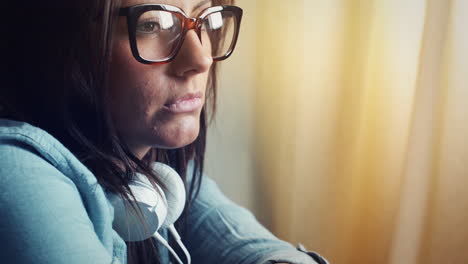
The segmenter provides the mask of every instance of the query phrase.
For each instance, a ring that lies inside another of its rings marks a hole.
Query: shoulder
[[[30,245],[27,250],[30,254],[24,253],[24,248],[21,243],[13,243],[7,246],[0,242],[0,260],[3,253],[14,258],[9,252],[22,252],[17,258],[24,258],[28,256],[36,256],[45,260],[37,263],[62,263],[68,253],[75,254],[77,259],[74,263],[91,263],[89,259],[95,252],[96,259],[102,259],[102,263],[109,263],[107,254],[104,248],[111,254],[117,242],[120,248],[126,248],[120,238],[114,238],[112,227],[113,211],[106,198],[104,191],[97,182],[96,177],[65,147],[56,139],[44,130],[24,123],[0,119],[0,212],[6,212],[5,217],[0,218],[0,237],[15,239],[19,241],[29,241]],[[121,249],[117,255],[124,256],[125,252]],[[51,259],[60,259],[60,261],[48,261]],[[82,250],[91,248],[88,253]],[[31,263],[26,261],[14,263]],[[70,237],[77,238],[70,241]]]
[[[4,217],[0,218],[0,236],[11,242],[7,243],[0,242],[0,259],[8,259],[15,263],[31,263],[33,255],[37,257],[37,263],[60,263],[64,252],[60,249],[64,244],[67,235],[75,231],[71,227],[78,229],[83,233],[91,233],[93,226],[89,220],[78,190],[73,181],[37,153],[31,146],[20,141],[0,142],[0,211]],[[20,241],[28,241],[26,249]],[[82,239],[76,239],[79,244]],[[76,231],[72,236],[77,237]]]
[[[25,154],[24,151],[28,150],[52,164],[57,165],[65,161],[66,157],[73,155],[60,142],[47,132],[39,128],[23,122],[5,119],[0,119],[0,160],[9,157],[8,161],[24,161],[23,157],[16,155],[9,155],[12,154]]]
[[[2,183],[13,180],[17,182],[23,178],[31,177],[34,170],[36,172],[53,169],[53,164],[58,162],[54,158],[54,151],[50,151],[53,147],[53,138],[49,134],[42,130],[26,123],[9,120],[0,119],[0,179]]]
[[[50,134],[42,129],[31,125],[27,123],[4,119],[0,119],[0,179],[3,180],[11,174],[21,174],[16,176],[28,177],[21,172],[36,170],[40,171],[45,170],[56,170],[76,183],[84,183],[88,185],[95,185],[97,181],[93,174],[60,142]]]
[[[67,192],[60,193],[65,190],[79,193],[84,201],[90,201],[103,200],[100,194],[95,193],[99,186],[96,177],[65,147],[56,139],[44,130],[22,122],[0,119],[0,193],[4,193],[3,199],[8,192],[12,195],[16,194],[24,194],[23,202],[27,202],[29,197],[35,196],[26,194],[38,191],[67,195]]]
[[[98,182],[94,174],[82,163],[64,146],[55,138],[44,130],[26,123],[9,120],[0,119],[0,193],[11,193],[15,188],[19,192],[24,193],[33,192],[41,186],[41,191],[55,192],[59,194],[59,188],[76,191],[78,192],[82,199],[90,208],[94,212],[108,210],[107,200],[105,198],[104,191]],[[68,188],[63,188],[64,183]]]
[[[46,138],[51,136],[40,130],[27,124],[13,121],[0,120],[0,211],[8,212],[8,216],[27,221],[24,219],[43,219],[52,220],[49,216],[57,216],[57,211],[51,208],[59,208],[63,211],[75,210],[82,205],[73,201],[79,201],[79,192],[74,182],[67,176],[65,171],[59,170],[55,164],[59,156],[52,148],[53,141]],[[2,220],[2,224],[12,228],[16,226],[6,220]]]
[[[63,190],[64,183],[68,190],[76,190],[75,184],[69,170],[65,169],[68,167],[67,158],[72,156],[70,152],[57,140],[45,131],[41,129],[25,123],[10,120],[0,119],[0,190],[4,195],[4,199],[6,194],[16,195],[27,194],[38,190],[45,191],[53,191],[60,186]],[[23,200],[27,202],[27,197],[34,197],[30,195],[24,195]]]

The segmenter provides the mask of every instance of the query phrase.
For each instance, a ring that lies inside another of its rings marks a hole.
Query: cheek
[[[137,88],[141,90],[152,82],[158,81],[162,75],[164,67],[154,67],[140,63],[135,59],[131,53],[128,41],[123,41],[121,40],[116,43],[113,48],[112,59],[110,65],[110,81],[111,93],[125,93],[129,94]]]
[[[121,129],[124,134],[129,134],[124,130],[130,130],[129,126],[136,128],[146,122],[151,118],[164,103],[167,96],[167,89],[165,89],[163,84],[168,83],[167,78],[164,73],[164,65],[156,67],[149,65],[142,64],[136,61],[132,55],[127,41],[120,41],[115,44],[113,49],[112,60],[110,64],[109,80],[110,90],[111,111],[117,126]]]

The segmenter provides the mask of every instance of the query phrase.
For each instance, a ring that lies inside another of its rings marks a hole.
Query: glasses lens
[[[202,25],[202,42],[204,47],[211,49],[211,51],[213,58],[218,58],[223,56],[230,52],[234,37],[235,33],[236,18],[233,12],[227,11],[222,11],[220,12],[212,13],[205,18]]]
[[[136,23],[136,44],[139,55],[145,60],[154,61],[162,60],[170,56],[180,39],[182,28],[181,22],[176,15],[170,12],[157,10],[150,10],[152,11],[147,11],[141,14]]]

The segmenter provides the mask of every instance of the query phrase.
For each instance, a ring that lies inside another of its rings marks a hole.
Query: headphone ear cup
[[[165,187],[165,192],[164,192],[168,206],[167,215],[163,224],[161,225],[165,228],[171,226],[179,218],[182,213],[184,209],[186,199],[186,195],[185,186],[177,172],[169,166],[163,163],[155,162],[153,168],[155,172],[159,177],[160,181],[164,183]]]
[[[130,204],[127,204],[120,196],[108,193],[108,199],[114,208],[114,216],[113,227],[120,236],[126,241],[142,241],[154,235],[161,227],[165,228],[169,227],[179,218],[183,211],[185,204],[186,196],[185,187],[180,177],[174,169],[167,165],[158,162],[154,164],[153,170],[166,189],[165,193],[158,184],[155,189],[146,176],[137,173],[135,178],[129,185],[129,187],[135,197],[134,201],[142,211],[143,215],[143,220],[147,226],[141,224],[139,214],[134,211]]]
[[[160,187],[156,186],[158,190],[154,189],[153,185],[149,181],[145,175],[137,174],[135,180],[130,183],[129,187],[136,199],[135,201],[143,213],[143,220],[146,224],[146,227],[142,225],[138,213],[134,212],[133,208],[123,200],[120,196],[113,194],[108,195],[108,199],[114,208],[114,216],[113,227],[120,236],[126,241],[141,241],[150,237],[165,223],[168,212],[168,204],[164,193]]]

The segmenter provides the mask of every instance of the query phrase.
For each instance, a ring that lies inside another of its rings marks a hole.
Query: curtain
[[[310,249],[318,251],[333,263],[396,264],[468,263],[468,81],[468,0],[257,0],[256,17],[256,90],[255,111],[256,187],[259,194],[260,219],[281,238],[294,243],[300,242]]]

